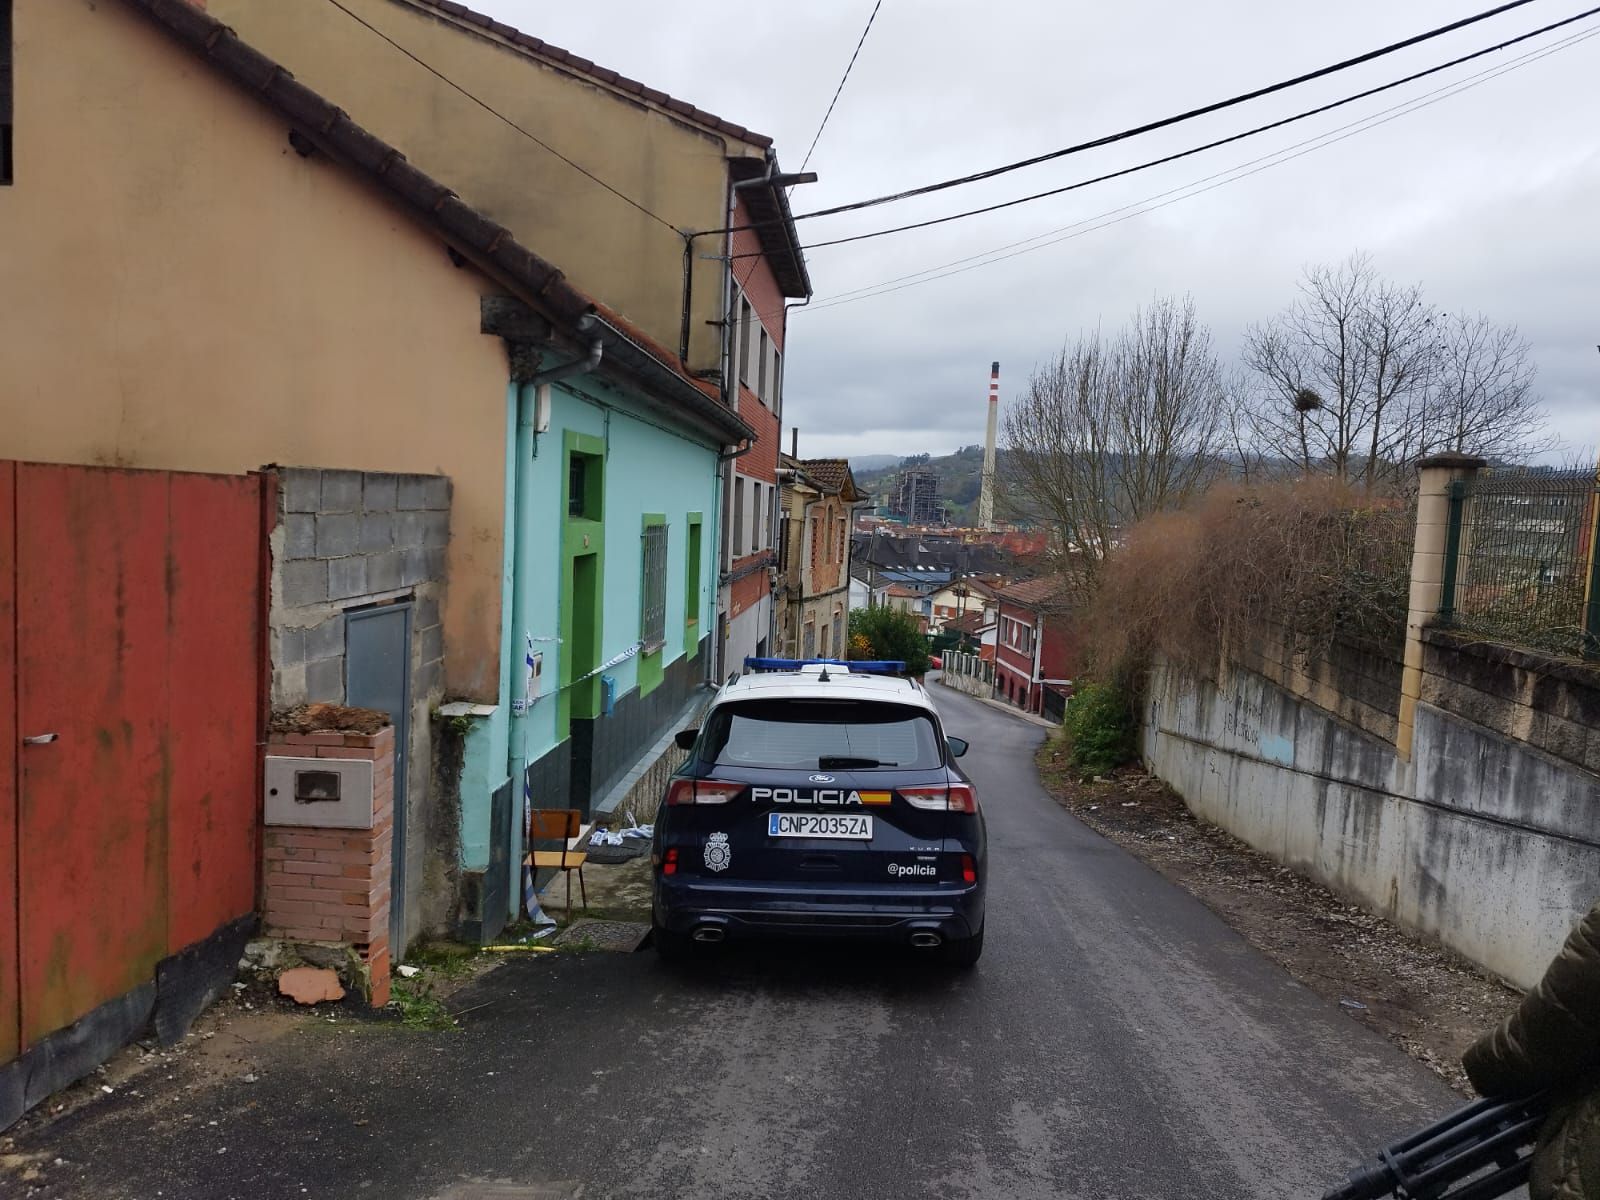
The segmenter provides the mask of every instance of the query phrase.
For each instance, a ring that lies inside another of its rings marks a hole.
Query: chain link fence
[[[1600,478],[1595,471],[1533,469],[1486,470],[1450,485],[1446,551],[1439,614],[1443,624],[1497,640],[1565,656],[1600,658],[1600,559],[1596,553],[1597,515],[1600,511]]]

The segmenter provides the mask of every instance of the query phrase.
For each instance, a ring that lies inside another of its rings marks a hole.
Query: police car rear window
[[[715,709],[708,722],[701,752],[711,761],[721,765],[801,770],[898,770],[935,768],[942,764],[936,728],[926,712],[903,705],[811,700],[773,700],[725,704]]]

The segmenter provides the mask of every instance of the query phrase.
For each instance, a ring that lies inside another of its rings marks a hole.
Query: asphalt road
[[[25,1140],[66,1158],[46,1195],[214,1198],[549,1196],[948,1198],[1316,1198],[1371,1147],[1449,1109],[1455,1098],[1425,1070],[1259,957],[1199,903],[1084,827],[1044,795],[1031,762],[1040,729],[963,695],[934,687],[949,730],[973,742],[966,764],[988,814],[991,877],[986,957],[972,974],[957,974],[891,953],[782,948],[735,951],[683,971],[662,967],[652,954],[547,956],[510,962],[453,999],[466,1028],[455,1034],[302,1031],[263,1049],[255,1083],[234,1078],[164,1101],[155,1082],[142,1100],[102,1104]],[[515,1185],[501,1192],[469,1184],[472,1179]]]

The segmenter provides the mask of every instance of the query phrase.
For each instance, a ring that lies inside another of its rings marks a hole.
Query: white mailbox
[[[370,829],[374,822],[373,762],[369,760],[289,757],[268,755],[265,760],[265,791],[264,820],[267,825]]]

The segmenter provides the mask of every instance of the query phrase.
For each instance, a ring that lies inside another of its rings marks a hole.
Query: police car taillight
[[[668,848],[661,864],[662,874],[667,876],[676,875],[678,868],[678,848]]]
[[[676,779],[670,785],[666,799],[667,805],[706,805],[727,803],[743,790],[744,785],[721,783],[702,780]]]
[[[904,788],[898,789],[900,796],[914,807],[925,810],[976,813],[977,807],[975,793],[969,785],[957,783],[948,786]]]
[[[962,874],[963,882],[967,884],[974,884],[977,880],[977,874],[974,859],[970,854],[962,854]]]

